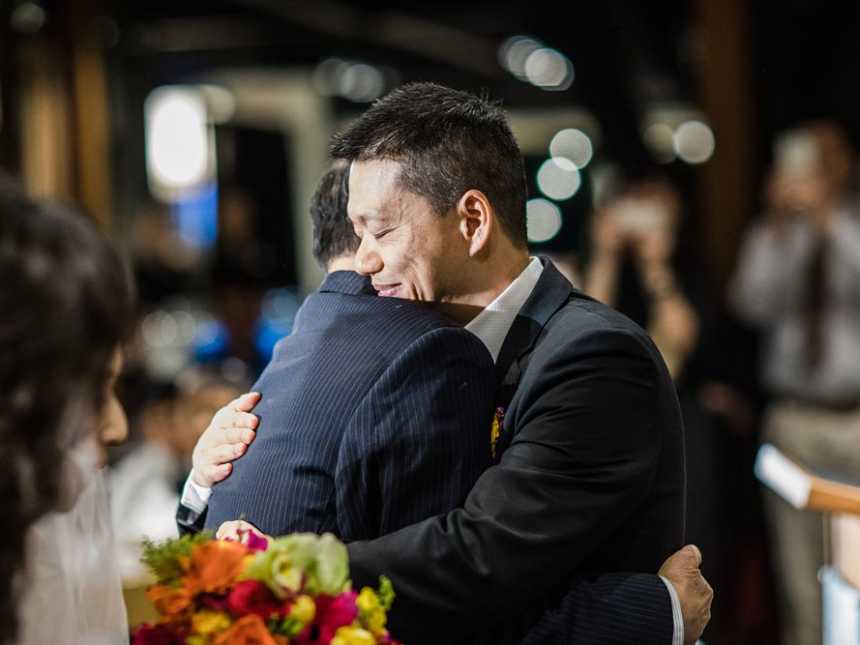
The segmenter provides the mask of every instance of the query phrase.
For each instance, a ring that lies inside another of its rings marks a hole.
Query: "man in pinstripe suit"
[[[430,307],[377,297],[368,280],[352,271],[358,241],[346,216],[348,165],[340,163],[325,174],[311,203],[315,234],[314,255],[329,273],[319,289],[307,297],[297,314],[292,334],[278,343],[273,358],[254,387],[263,395],[255,410],[261,427],[256,442],[233,466],[232,476],[213,487],[204,526],[216,530],[222,523],[242,516],[267,533],[278,535],[296,531],[333,532],[345,540],[371,539],[461,504],[473,484],[489,464],[491,453],[489,438],[495,390],[493,362],[478,338]]]

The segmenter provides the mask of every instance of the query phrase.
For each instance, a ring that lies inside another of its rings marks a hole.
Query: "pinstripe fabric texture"
[[[558,607],[545,613],[522,640],[521,645],[554,645],[560,643],[574,643],[578,645],[668,645],[672,642],[672,618],[666,615],[669,594],[661,580],[657,576],[642,574],[605,574],[587,584],[572,586],[572,591],[565,596]],[[618,620],[624,615],[636,618],[628,620]]]
[[[223,521],[243,517],[266,532],[275,535],[295,531],[332,531],[345,540],[373,538],[461,504],[490,459],[489,433],[494,399],[494,365],[484,345],[473,335],[426,307],[402,300],[377,298],[365,280],[352,272],[335,272],[302,304],[293,334],[279,342],[272,360],[253,389],[263,394],[254,412],[261,419],[256,438],[245,456],[235,462],[232,476],[214,487],[206,521],[207,528],[217,528]]]

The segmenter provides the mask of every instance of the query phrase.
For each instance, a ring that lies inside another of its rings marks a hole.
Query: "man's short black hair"
[[[310,205],[310,212],[313,224],[313,254],[318,263],[325,269],[331,260],[347,254],[357,252],[360,242],[347,215],[348,193],[349,162],[342,159],[334,161],[330,169],[322,176]]]
[[[498,213],[502,228],[517,246],[526,247],[526,183],[522,156],[502,108],[487,99],[432,83],[420,82],[403,85],[376,102],[346,130],[334,136],[331,146],[332,157],[355,161],[386,159],[401,163],[400,183],[403,188],[426,198],[438,214],[448,213],[467,189],[477,189],[486,194]]]

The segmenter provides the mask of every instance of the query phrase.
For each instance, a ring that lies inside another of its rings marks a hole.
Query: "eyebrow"
[[[364,209],[356,213],[350,213],[348,209],[347,216],[351,221],[366,222],[368,218],[376,218],[384,216],[381,209],[371,209]]]

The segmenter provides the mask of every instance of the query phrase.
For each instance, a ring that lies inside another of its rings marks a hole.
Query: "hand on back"
[[[256,436],[256,429],[259,421],[257,417],[249,412],[257,405],[261,397],[260,393],[252,392],[238,397],[216,412],[208,427],[200,437],[194,449],[192,459],[193,466],[192,478],[195,483],[204,487],[209,487],[229,476],[232,471],[232,462],[243,455]]]

